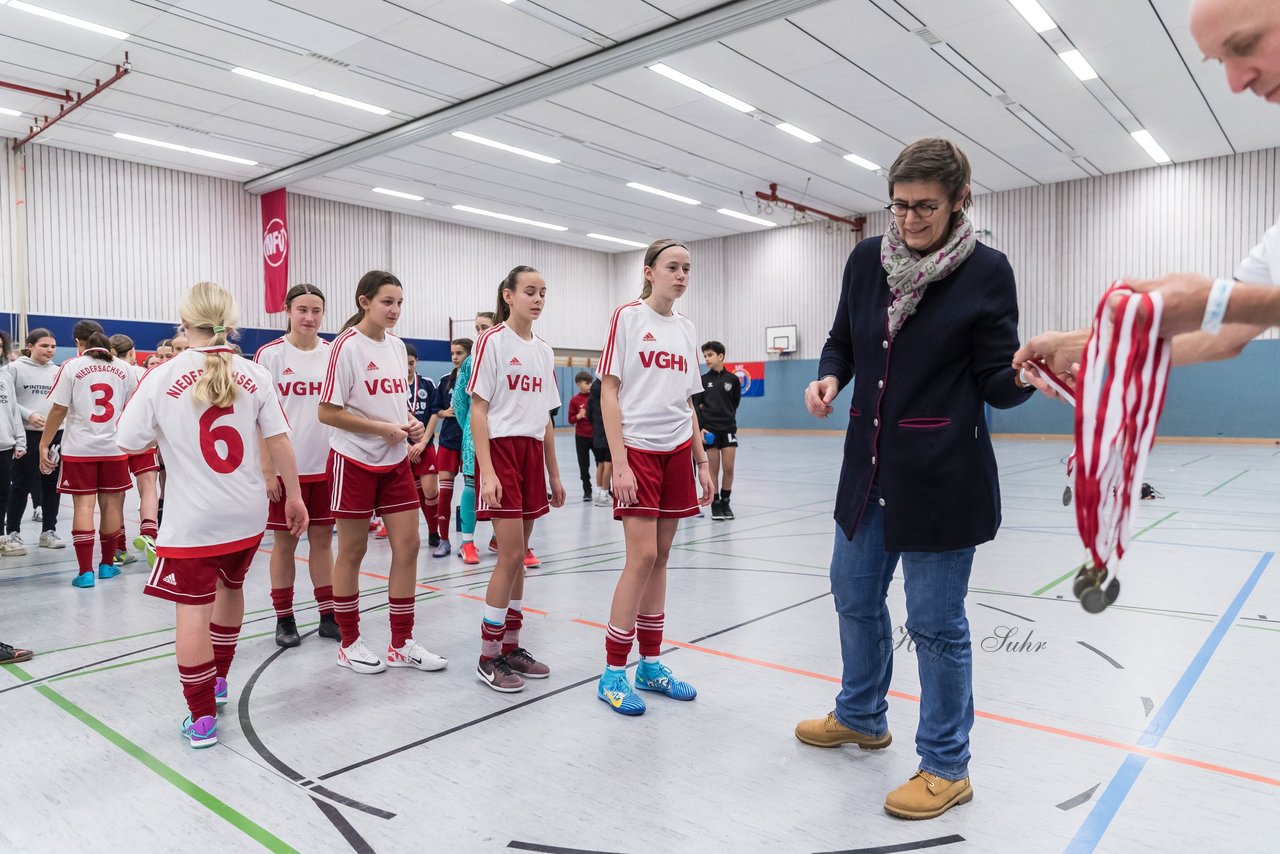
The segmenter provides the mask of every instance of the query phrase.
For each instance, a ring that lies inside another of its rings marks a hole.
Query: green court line
[[[1074,567],[1063,575],[1032,592],[1031,596],[1039,596],[1057,586],[1068,579],[1074,577],[1082,567],[1087,564],[1083,563]],[[1179,512],[1175,510],[1169,513],[1145,527],[1135,534],[1132,539],[1135,540],[1154,528],[1166,521]]]
[[[1249,471],[1249,469],[1245,469],[1227,480],[1204,493],[1202,497],[1207,496],[1238,478]]]
[[[220,799],[165,764],[144,749],[57,692],[44,685],[35,686],[35,691],[78,720],[200,804],[238,829],[270,851],[300,854],[297,850]],[[6,669],[25,682],[34,679],[17,665],[5,665]]]

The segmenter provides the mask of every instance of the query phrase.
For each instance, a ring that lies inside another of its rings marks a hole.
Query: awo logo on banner
[[[279,267],[287,261],[288,251],[288,233],[284,221],[279,218],[273,218],[266,226],[263,237],[263,255],[265,263],[271,267]]]

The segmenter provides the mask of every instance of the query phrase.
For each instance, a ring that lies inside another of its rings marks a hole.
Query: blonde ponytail
[[[238,321],[238,308],[231,293],[221,286],[211,282],[200,282],[189,291],[180,308],[180,314],[187,326],[211,332],[212,338],[208,346],[215,351],[206,352],[203,372],[192,391],[196,402],[220,408],[231,408],[237,397],[237,390],[232,369],[233,355],[228,348],[228,339],[234,335]]]

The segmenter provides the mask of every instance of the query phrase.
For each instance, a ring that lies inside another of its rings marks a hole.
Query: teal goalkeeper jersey
[[[462,432],[462,474],[474,476],[475,460],[475,449],[470,427],[470,416],[471,398],[466,390],[469,383],[472,366],[472,358],[469,354],[459,368],[457,377],[451,396],[451,402],[457,422]]]

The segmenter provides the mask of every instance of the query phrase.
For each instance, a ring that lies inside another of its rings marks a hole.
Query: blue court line
[[[1160,709],[1153,717],[1137,742],[1138,746],[1150,748],[1156,747],[1179,711],[1260,579],[1275,552],[1266,552],[1211,632]],[[1088,854],[1094,850],[1147,762],[1148,757],[1130,754],[1108,784],[1105,790],[1065,850],[1064,854]]]

